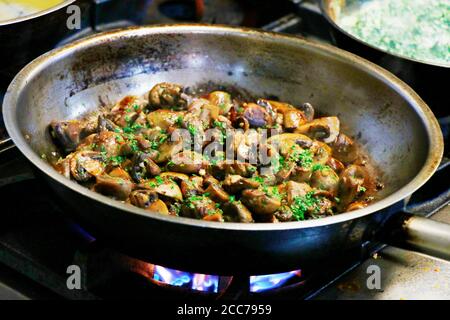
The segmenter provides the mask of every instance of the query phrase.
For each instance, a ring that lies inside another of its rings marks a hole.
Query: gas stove
[[[291,270],[279,274],[226,276],[208,275],[172,269],[136,259],[116,250],[87,232],[74,221],[69,219],[53,194],[41,180],[37,179],[26,159],[11,145],[7,151],[0,153],[0,197],[2,222],[0,226],[0,299],[155,299],[188,299],[212,301],[220,300],[309,299],[450,299],[450,262],[394,247],[379,245],[366,252],[350,252],[336,261],[327,261],[314,268]],[[143,24],[188,21],[242,25],[298,35],[314,41],[331,42],[327,25],[314,2],[288,1],[274,9],[261,4],[256,11],[253,1],[212,0],[198,1],[160,1],[152,1]],[[411,212],[421,212],[433,219],[450,223],[450,211],[447,167],[438,172],[422,189],[405,202],[405,210]],[[381,286],[371,289],[368,283],[370,271],[375,265],[381,272]],[[439,118],[448,144],[450,117]],[[79,270],[81,277],[77,279],[71,276]],[[0,137],[4,133],[3,124],[0,120]],[[7,88],[0,88],[0,101],[1,93]]]

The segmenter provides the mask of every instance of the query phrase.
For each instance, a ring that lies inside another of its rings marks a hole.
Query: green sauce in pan
[[[356,5],[351,2],[339,15],[337,21],[338,25],[351,34],[368,43],[392,53],[427,62],[441,64],[450,65],[450,0],[374,0],[370,1],[356,1]]]

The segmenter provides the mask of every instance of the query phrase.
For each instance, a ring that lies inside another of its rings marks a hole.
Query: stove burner
[[[250,292],[260,292],[274,289],[280,287],[289,282],[294,278],[300,279],[302,275],[301,270],[296,270],[288,272],[269,275],[253,276],[250,277]]]
[[[167,268],[160,266],[155,266],[154,269],[153,279],[160,282],[174,286],[182,287],[198,291],[211,292],[217,293],[219,288],[219,276],[199,274],[190,273]]]

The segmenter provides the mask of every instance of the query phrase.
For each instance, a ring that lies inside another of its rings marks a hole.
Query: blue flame
[[[175,286],[184,287],[199,291],[210,292],[218,293],[219,276],[199,274],[190,273],[172,269],[167,268],[155,265],[153,278],[154,280]]]
[[[301,273],[300,269],[295,271],[268,275],[252,276],[250,278],[250,292],[260,292],[276,288],[281,286],[289,280],[294,277],[301,277]]]
[[[83,240],[84,240],[89,243],[96,241],[96,238],[79,225],[69,220],[67,222],[68,227],[73,231],[83,238]]]

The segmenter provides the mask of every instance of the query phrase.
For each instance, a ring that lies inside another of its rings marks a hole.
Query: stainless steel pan
[[[354,53],[371,61],[387,69],[400,78],[417,91],[420,95],[432,109],[434,113],[440,116],[449,116],[447,88],[448,79],[450,79],[450,66],[446,65],[429,63],[423,61],[417,60],[386,51],[363,41],[341,28],[338,23],[339,13],[343,14],[349,5],[355,7],[360,3],[366,2],[361,0],[353,1],[327,0],[319,0],[322,13],[328,21],[331,27],[331,34],[335,42],[339,47]]]
[[[443,138],[437,122],[427,105],[406,85],[387,71],[350,53],[328,46],[316,44],[294,37],[246,29],[199,25],[165,25],[113,31],[87,38],[43,55],[24,68],[12,82],[5,97],[3,111],[7,129],[16,146],[36,166],[58,196],[69,205],[68,213],[96,236],[131,254],[155,263],[184,270],[216,274],[247,273],[256,274],[292,270],[340,255],[349,250],[358,250],[387,230],[386,223],[396,221],[404,199],[424,184],[439,166],[443,151]],[[60,175],[39,156],[54,149],[46,129],[49,122],[55,119],[73,119],[97,108],[100,103],[111,103],[128,94],[142,94],[160,81],[169,81],[200,88],[224,87],[229,90],[237,88],[243,93],[262,97],[272,95],[295,104],[309,101],[322,112],[340,116],[346,132],[355,137],[364,146],[383,173],[385,185],[381,200],[363,209],[317,220],[272,224],[219,223],[153,214],[95,193]],[[450,258],[450,226],[425,221],[419,217],[401,217],[405,232],[414,228],[414,233],[407,233],[404,242],[414,242],[416,247]],[[420,235],[428,236],[425,246],[421,240]]]

